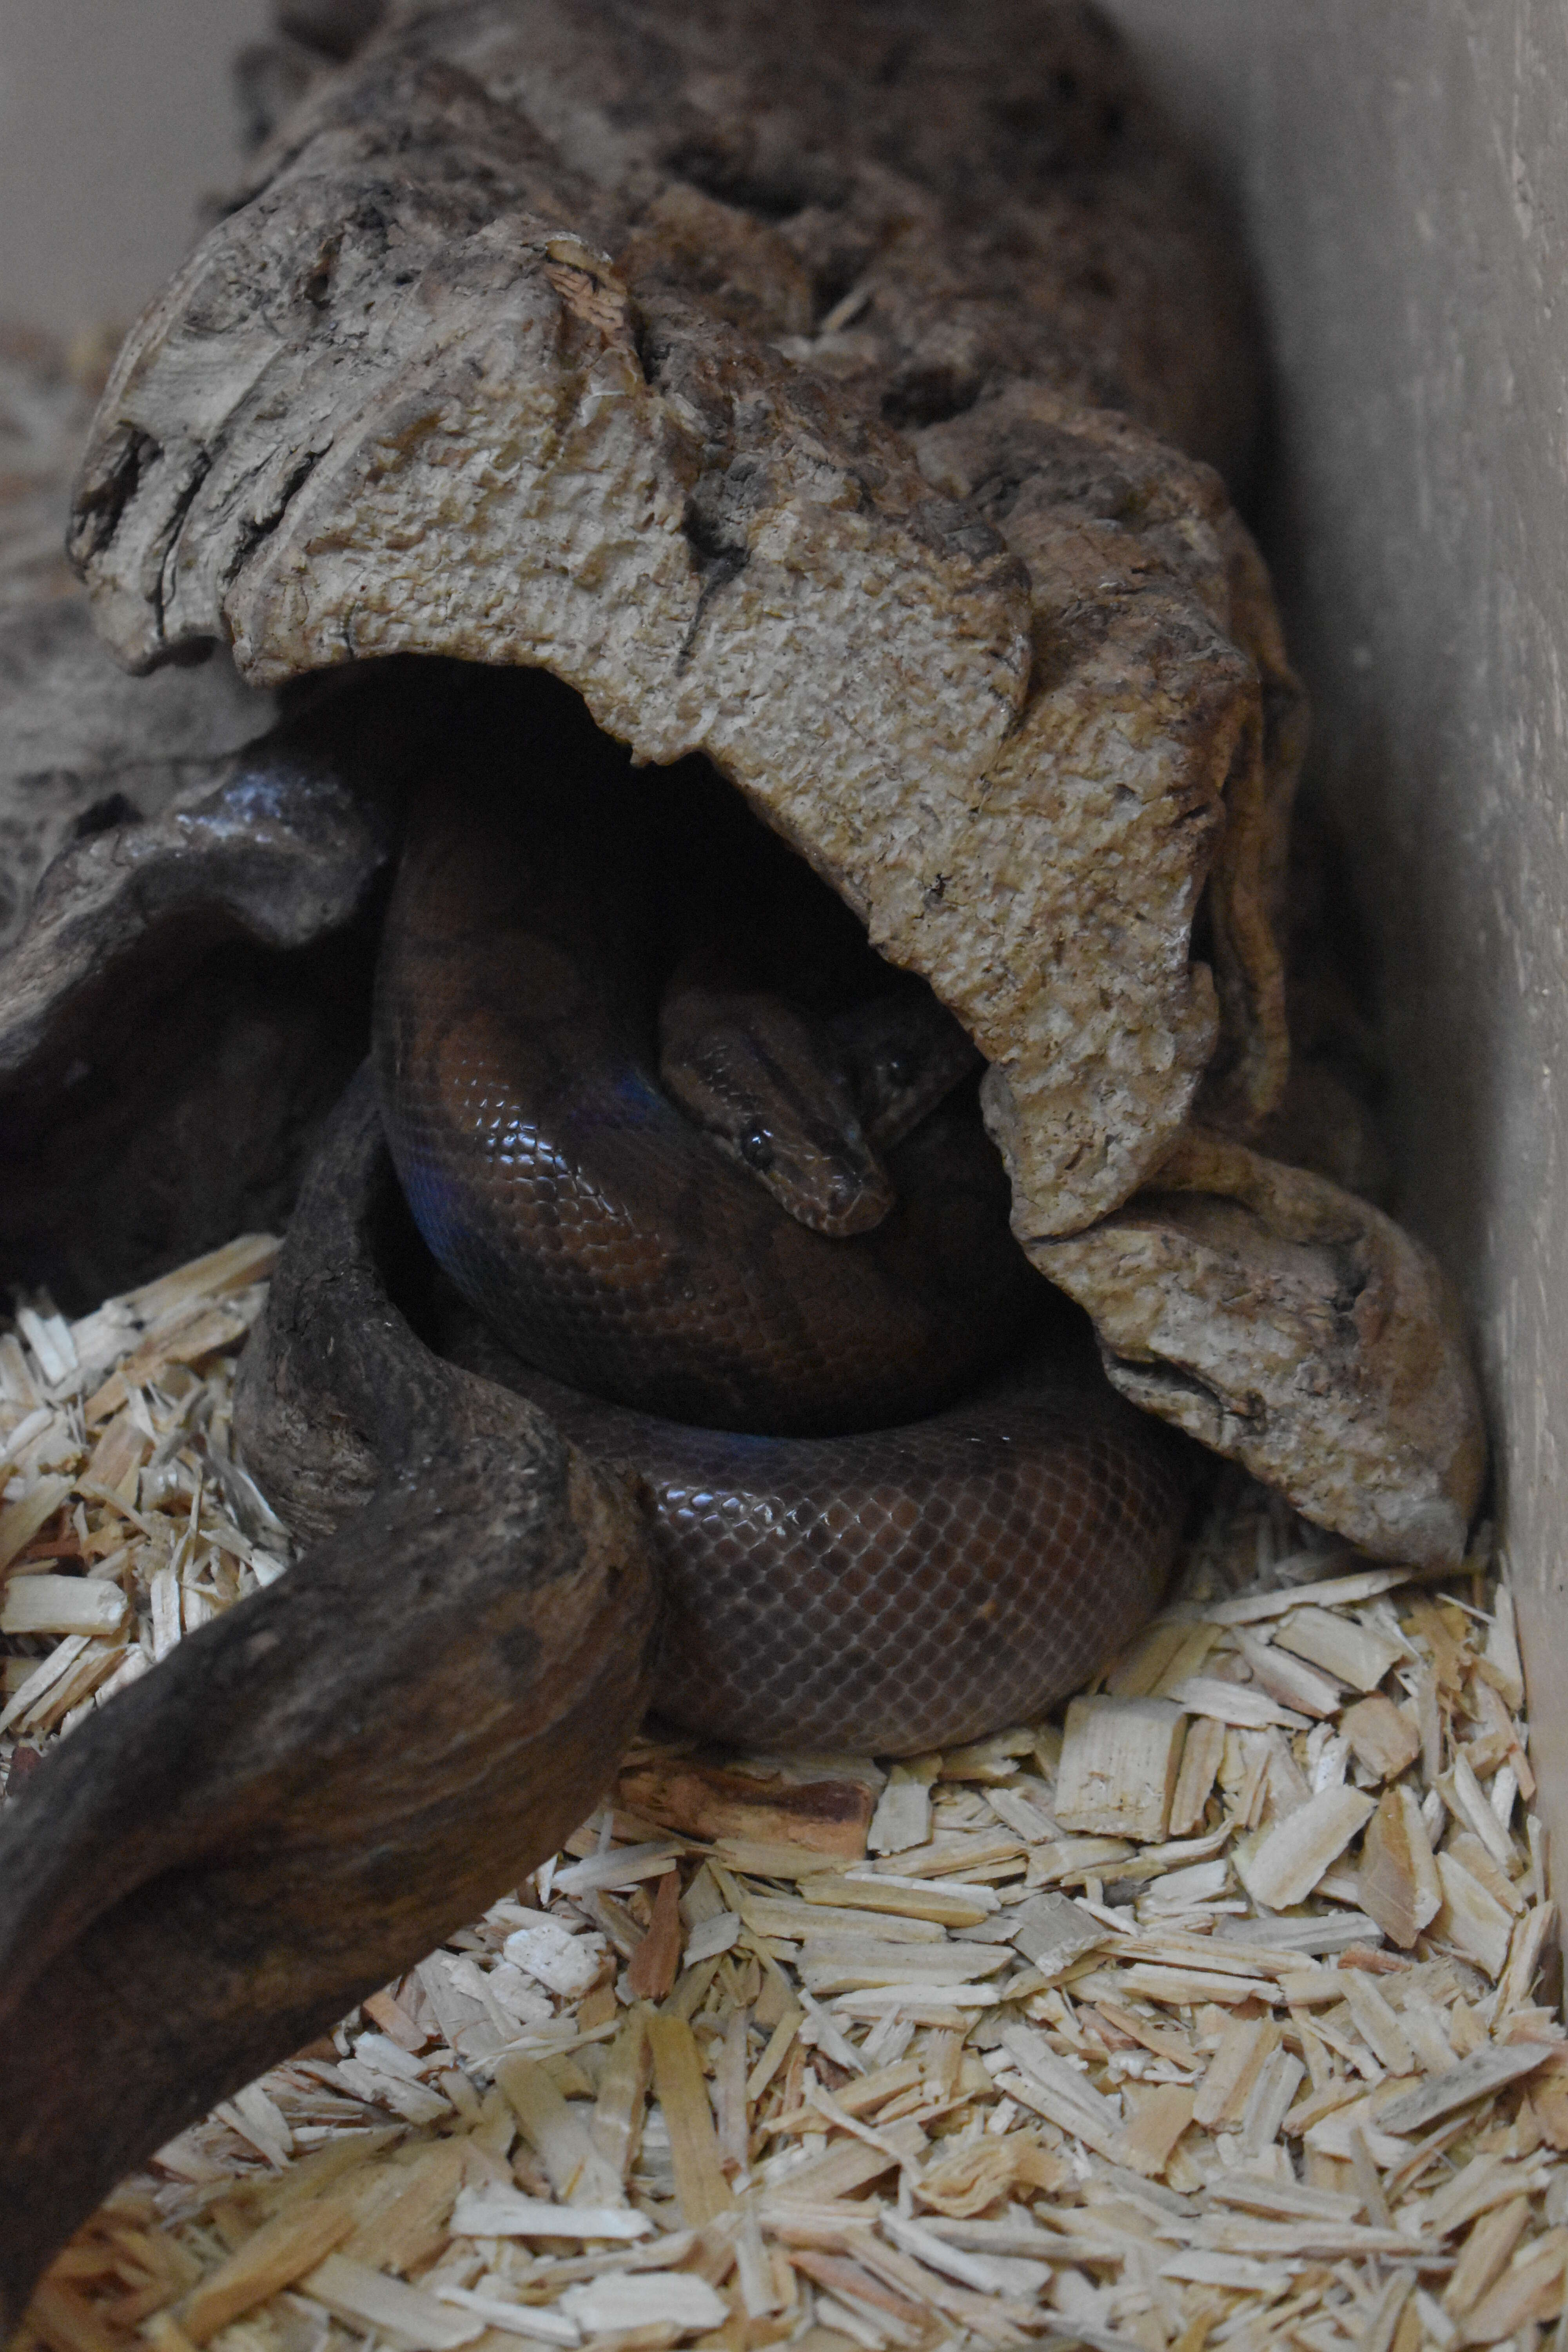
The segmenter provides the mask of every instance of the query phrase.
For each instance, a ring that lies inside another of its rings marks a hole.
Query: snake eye
[[[772,1138],[768,1130],[761,1126],[755,1126],[741,1139],[738,1149],[742,1158],[749,1167],[758,1171],[764,1171],[772,1166],[774,1155]]]
[[[889,1053],[885,1061],[884,1069],[887,1081],[892,1086],[901,1087],[912,1082],[917,1074],[919,1066],[919,1057],[907,1050],[898,1049]]]

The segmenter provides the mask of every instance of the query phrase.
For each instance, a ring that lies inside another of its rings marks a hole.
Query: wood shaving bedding
[[[1051,2341],[1168,2352],[1278,2345],[1329,2352],[1568,2340],[1568,2040],[1540,1989],[1554,1940],[1511,1605],[1482,1545],[1456,1579],[1354,1563],[1262,1490],[1229,1474],[1166,1611],[1062,1719],[884,1769],[867,1759],[708,1759],[679,1740],[642,1742],[607,1803],[526,1883],[343,2021],[333,2035],[222,2103],[118,2189],[55,2263],[16,2340],[18,2352],[179,2352],[211,2343],[226,2352],[500,2351],[522,2343],[893,2352]],[[237,1348],[260,1307],[277,1244],[254,1235],[71,1324],[36,1298],[0,1339],[0,1764],[9,1781],[195,1626],[283,1571],[289,1539],[228,1445]]]

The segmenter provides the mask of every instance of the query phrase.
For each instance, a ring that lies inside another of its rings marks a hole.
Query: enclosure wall
[[[1483,1359],[1499,1458],[1499,1506],[1525,1633],[1537,1765],[1559,1860],[1568,1853],[1568,1586],[1562,1531],[1568,1486],[1568,317],[1563,285],[1568,247],[1568,16],[1556,0],[1454,0],[1434,8],[1364,0],[1120,0],[1115,12],[1224,168],[1246,219],[1268,313],[1275,364],[1272,480],[1262,527],[1315,708],[1314,775],[1342,817],[1379,957],[1402,1212],[1437,1249],[1464,1288]]]

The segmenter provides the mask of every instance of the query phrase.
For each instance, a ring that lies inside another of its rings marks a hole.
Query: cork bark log
[[[77,550],[110,643],[139,667],[206,637],[231,641],[241,674],[265,684],[347,658],[408,650],[548,666],[583,693],[596,720],[652,762],[704,751],[857,908],[883,952],[928,974],[994,1062],[992,1115],[1037,1224],[1068,1231],[1123,1200],[1179,1130],[1218,1045],[1244,1124],[1267,1111],[1283,1077],[1283,1020],[1261,871],[1283,837],[1298,730],[1264,722],[1260,655],[1272,703],[1294,701],[1255,566],[1214,476],[1138,427],[1071,404],[1106,397],[1241,466],[1250,352],[1223,243],[1113,47],[1076,7],[1005,8],[971,26],[959,98],[932,101],[956,68],[939,11],[905,8],[873,37],[852,11],[781,31],[763,9],[641,11],[636,37],[609,14],[498,5],[414,13],[317,91],[265,152],[253,198],[207,239],[131,341],[108,391],[78,496]],[[1219,986],[1190,949],[1194,910],[1214,866]]]
[[[1214,469],[1246,479],[1256,362],[1243,290],[1218,223],[1100,20],[1069,0],[791,11],[655,0],[634,14],[551,0],[397,7],[343,67],[323,73],[258,157],[250,184],[132,334],[107,390],[78,489],[73,545],[110,645],[139,670],[216,639],[257,685],[397,651],[548,667],[580,692],[598,723],[655,765],[701,751],[850,903],[884,954],[925,974],[987,1055],[986,1114],[1013,1178],[1016,1230],[1045,1271],[1148,1185],[1194,1130],[1244,1145],[1279,1104],[1289,1053],[1276,917],[1303,719],[1262,568]],[[1384,1380],[1318,1318],[1298,1318],[1299,1378],[1271,1371],[1272,1241],[1257,1220],[1233,1253],[1232,1387],[1274,1400],[1268,1414],[1210,1413],[1205,1433],[1343,1532],[1357,1477],[1310,1475],[1324,1426],[1373,1482],[1414,1479],[1422,1497],[1398,1523],[1351,1512],[1370,1540],[1451,1557],[1479,1480],[1474,1397],[1437,1276],[1413,1247],[1389,1256],[1381,1297],[1437,1406],[1410,1419],[1408,1381]],[[1194,1259],[1175,1251],[1164,1279],[1195,1313],[1208,1296]],[[1186,1372],[1142,1381],[1140,1402],[1183,1419]],[[1117,1311],[1074,1272],[1113,1358]],[[1138,1348],[1164,1362],[1165,1324],[1152,1318]]]

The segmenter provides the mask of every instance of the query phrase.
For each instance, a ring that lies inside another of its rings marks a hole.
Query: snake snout
[[[775,1102],[768,1118],[740,1124],[733,1118],[710,1118],[700,1122],[718,1149],[747,1169],[798,1223],[829,1238],[847,1238],[875,1229],[897,1203],[898,1193],[866,1139],[858,1119],[845,1100],[837,1118],[787,1117],[787,1106]]]
[[[829,1237],[847,1237],[872,1230],[889,1212],[898,1197],[868,1139],[845,1073],[824,1048],[815,1027],[782,998],[754,990],[721,989],[686,970],[667,993],[660,1013],[660,1078],[672,1099],[725,1155],[742,1166],[802,1225]]]
[[[799,1210],[795,1213],[818,1231],[833,1238],[847,1238],[875,1229],[896,1205],[898,1196],[893,1185],[868,1148],[863,1167],[836,1169],[827,1182],[826,1205],[816,1218],[805,1217]]]

